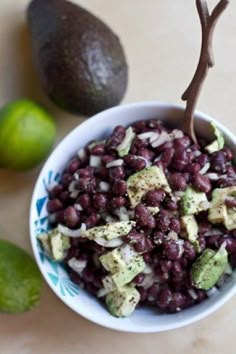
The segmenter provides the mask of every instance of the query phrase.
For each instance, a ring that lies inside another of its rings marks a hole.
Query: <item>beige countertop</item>
[[[57,298],[45,284],[40,306],[32,312],[15,317],[0,315],[0,354],[74,353],[81,354],[117,354],[124,353],[147,354],[157,353],[164,354],[231,354],[235,353],[236,298],[234,298],[212,316],[192,326],[164,334],[138,335],[114,332],[92,324],[74,313]],[[181,95],[191,78],[197,62],[200,42],[200,28],[195,8],[195,1],[175,0],[76,0],[103,19],[119,34],[124,44],[129,61],[130,71],[129,87],[124,102],[144,100],[161,100],[179,103]],[[4,104],[9,100],[21,97],[31,97],[45,104],[56,116],[58,127],[58,141],[69,131],[81,122],[82,118],[68,115],[58,109],[46,99],[40,89],[32,67],[27,33],[24,22],[25,12],[28,0],[0,0],[0,105]],[[199,109],[214,116],[228,127],[231,131],[236,132],[236,111],[235,98],[236,82],[235,47],[236,25],[235,17],[236,9],[236,2],[231,1],[230,7],[221,20],[216,32],[215,50],[216,66],[209,76],[198,106]],[[7,237],[31,252],[28,228],[28,212],[31,195],[39,169],[21,175],[0,170],[0,213],[1,237]],[[212,7],[217,1],[209,0]]]

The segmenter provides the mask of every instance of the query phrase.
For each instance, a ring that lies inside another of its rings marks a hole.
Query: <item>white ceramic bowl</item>
[[[235,274],[232,275],[230,279],[219,292],[200,304],[176,314],[158,314],[155,310],[147,309],[138,309],[131,317],[123,319],[119,319],[112,317],[109,313],[94,297],[90,296],[87,292],[73,284],[70,280],[62,265],[52,262],[49,258],[44,255],[36,238],[36,235],[48,229],[48,221],[46,208],[47,196],[46,186],[53,181],[57,181],[65,166],[71,157],[77,153],[78,149],[83,147],[89,142],[94,139],[101,139],[108,136],[112,131],[114,127],[120,124],[127,126],[136,121],[156,118],[171,122],[176,125],[183,116],[183,107],[159,102],[142,102],[117,107],[110,109],[98,114],[84,122],[67,135],[52,153],[45,164],[38,178],[33,194],[30,213],[30,232],[32,245],[35,257],[39,267],[46,281],[59,298],[74,311],[89,320],[98,324],[112,329],[129,332],[142,333],[166,331],[188,325],[201,319],[212,313],[225,303],[236,292]],[[206,138],[211,138],[211,131],[209,127],[209,122],[214,121],[219,128],[224,134],[228,145],[233,149],[236,157],[236,139],[232,133],[219,123],[207,115],[196,111],[195,125],[197,133]]]

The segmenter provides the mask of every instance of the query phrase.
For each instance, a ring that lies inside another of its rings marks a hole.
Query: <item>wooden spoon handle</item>
[[[195,143],[197,143],[197,139],[194,130],[194,114],[195,110],[203,85],[208,73],[209,69],[214,66],[214,60],[213,51],[212,47],[214,30],[216,26],[218,20],[221,15],[228,5],[231,0],[221,0],[216,6],[213,10],[211,14],[209,14],[208,6],[206,0],[196,0],[196,4],[201,24],[202,34],[202,43],[200,56],[199,60],[198,65],[193,78],[190,84],[187,89],[182,96],[182,100],[186,101],[186,108],[183,121],[181,127],[184,132],[190,136]]]

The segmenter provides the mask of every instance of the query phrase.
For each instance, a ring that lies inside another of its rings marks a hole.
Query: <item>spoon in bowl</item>
[[[195,144],[197,140],[194,129],[194,113],[197,103],[199,97],[205,80],[207,76],[209,69],[213,67],[215,63],[214,61],[213,50],[212,46],[214,30],[216,26],[218,20],[223,12],[229,4],[230,0],[222,0],[216,5],[211,14],[209,12],[208,6],[206,0],[196,0],[196,4],[198,12],[200,18],[202,33],[202,43],[200,56],[197,68],[193,78],[189,86],[182,96],[182,100],[186,102],[186,106],[184,118],[182,122],[181,127],[182,131],[191,137]]]

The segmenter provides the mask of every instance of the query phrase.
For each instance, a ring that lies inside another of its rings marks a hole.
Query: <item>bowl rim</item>
[[[37,192],[43,176],[48,167],[53,156],[57,151],[63,145],[65,140],[69,139],[75,132],[85,126],[87,123],[100,118],[105,114],[111,114],[117,111],[125,111],[132,108],[151,108],[149,107],[158,108],[168,108],[174,110],[180,110],[184,111],[185,108],[183,104],[177,104],[160,101],[140,101],[113,107],[103,111],[85,120],[70,131],[58,144],[53,150],[43,165],[40,171],[33,189],[33,191],[30,203],[29,222],[30,237],[31,245],[36,262],[46,282],[55,294],[72,310],[84,318],[96,324],[106,328],[118,331],[130,333],[151,333],[164,332],[184,327],[203,319],[217,310],[227,302],[236,292],[236,284],[229,290],[216,302],[200,312],[189,318],[161,326],[158,324],[152,328],[148,327],[148,329],[137,327],[132,324],[129,329],[124,329],[122,323],[117,320],[116,324],[107,323],[107,320],[103,320],[102,316],[96,318],[91,314],[81,309],[75,309],[66,298],[61,295],[59,291],[52,286],[45,274],[42,264],[39,259],[38,249],[35,240],[33,225],[33,211],[35,207],[35,201],[37,197]],[[214,122],[225,135],[236,144],[236,137],[222,124],[214,118],[209,115],[198,110],[195,110],[195,116],[207,122]]]

